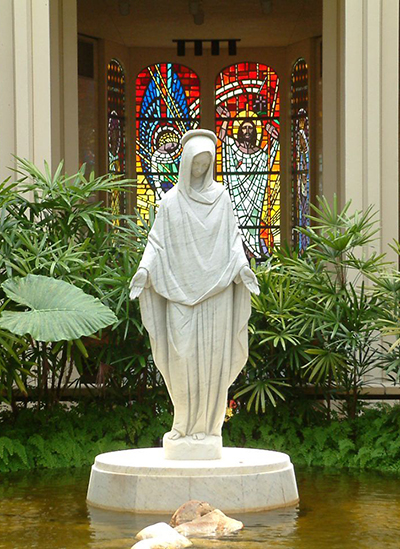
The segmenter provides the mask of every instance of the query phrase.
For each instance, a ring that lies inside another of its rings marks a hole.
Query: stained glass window
[[[126,160],[125,155],[125,72],[118,60],[112,59],[108,65],[107,78],[107,99],[108,121],[107,133],[108,139],[108,167],[109,173],[120,175],[125,173],[125,164]],[[111,196],[111,205],[112,211],[116,214],[127,213],[127,200],[126,193],[122,193],[118,191],[112,191]]]
[[[310,224],[307,216],[310,210],[310,158],[309,135],[308,98],[308,66],[304,59],[300,58],[296,62],[293,67],[291,78],[291,145],[292,167],[292,227],[306,227]],[[307,247],[309,240],[306,236],[299,233],[293,230],[293,239],[301,252]]]
[[[148,215],[149,206],[158,202],[166,192],[176,185],[182,150],[180,143],[181,136],[188,130],[198,128],[200,121],[200,86],[199,79],[195,72],[183,65],[168,63],[161,63],[146,67],[138,76],[136,83],[136,159],[137,181],[137,205],[139,213],[146,219]]]
[[[271,67],[258,63],[244,62],[227,67],[219,74],[216,81],[216,130],[218,137],[216,165],[216,178],[227,186],[248,255],[258,259],[270,254],[271,250],[280,242],[280,133],[279,117],[280,113],[279,78]]]

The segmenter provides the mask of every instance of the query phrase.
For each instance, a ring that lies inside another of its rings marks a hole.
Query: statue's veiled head
[[[200,193],[204,194],[213,184],[213,169],[215,157],[215,147],[217,139],[215,135],[211,130],[190,130],[183,136],[181,142],[183,146],[182,157],[179,172],[178,189],[197,201],[199,199],[198,194]]]

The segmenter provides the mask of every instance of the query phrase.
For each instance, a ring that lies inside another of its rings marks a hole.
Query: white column
[[[399,53],[398,31],[399,23],[399,8],[397,0],[346,0],[345,7],[344,104],[344,191],[343,202],[351,199],[353,208],[364,209],[373,204],[381,221],[380,239],[376,246],[378,252],[386,252],[393,261],[397,258],[389,247],[389,243],[398,238],[398,185],[398,100],[399,84],[398,75]]]
[[[335,194],[340,198],[341,191],[340,182],[342,174],[342,156],[341,145],[342,123],[342,96],[343,74],[342,66],[343,42],[343,0],[323,0],[323,32],[322,37],[323,43],[322,54],[323,58],[322,63],[323,68],[322,85],[322,106],[323,114],[322,118],[323,130],[323,165],[322,188],[317,189],[317,194],[323,194],[331,205]]]
[[[66,161],[66,169],[70,173],[78,169],[78,101],[77,78],[77,33],[76,0],[2,0],[0,23],[0,65],[1,75],[0,98],[0,112],[2,123],[2,134],[0,152],[0,180],[10,175],[6,167],[15,165],[12,154],[29,159],[43,169],[43,163],[45,159],[53,169],[63,157]]]
[[[52,146],[52,165],[57,165],[61,159],[65,159],[65,169],[67,173],[74,173],[79,168],[78,111],[78,79],[77,56],[77,13],[76,0],[51,0],[50,7],[50,33],[51,55],[51,87],[52,91],[51,102]]]
[[[381,89],[382,93],[381,108],[381,177],[382,181],[381,194],[381,206],[382,212],[381,221],[382,227],[381,238],[383,251],[389,251],[390,258],[397,261],[393,251],[388,249],[388,243],[392,242],[393,238],[399,239],[399,109],[399,5],[397,0],[383,0],[381,16],[381,60],[382,64],[381,73]]]
[[[29,4],[31,12],[31,58],[32,60],[30,76],[32,80],[32,128],[33,154],[30,159],[41,168],[45,159],[51,165],[52,132],[51,131],[51,84],[50,43],[50,28],[49,5],[50,0],[30,0]],[[19,23],[17,18],[15,21],[15,33],[17,33]],[[20,102],[17,102],[17,109],[20,108]],[[24,0],[17,0],[21,2]]]
[[[8,154],[13,153],[18,156],[33,160],[34,156],[33,149],[33,85],[32,72],[33,68],[32,49],[33,45],[32,26],[32,15],[30,2],[26,0],[14,0],[13,5],[13,38],[14,72],[13,77],[15,85],[14,93],[15,139],[14,149],[9,149]]]
[[[0,149],[0,182],[8,177],[10,174],[6,167],[14,165],[13,159],[10,154],[15,150],[15,125],[14,114],[15,110],[14,101],[14,65],[13,42],[13,17],[12,0],[3,0],[1,9],[0,24],[0,72],[1,76],[0,95],[1,144]]]
[[[376,251],[387,253],[390,260],[397,261],[396,254],[388,247],[394,238],[398,239],[399,213],[398,133],[399,61],[399,6],[397,0],[324,0],[323,29],[323,193],[331,202],[334,192],[338,194],[341,205],[352,199],[352,209],[365,209],[372,204],[378,213],[382,225],[375,247]]]

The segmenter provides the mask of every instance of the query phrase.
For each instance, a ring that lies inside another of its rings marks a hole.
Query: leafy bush
[[[233,390],[234,396],[246,402],[249,410],[254,406],[256,412],[265,412],[269,404],[276,406],[277,399],[294,398],[294,393],[300,391],[306,377],[302,368],[310,359],[306,352],[309,347],[310,332],[304,321],[304,303],[307,298],[304,285],[296,284],[289,269],[285,269],[274,257],[267,269],[263,266],[256,271],[260,287],[260,296],[252,296],[252,313],[249,325],[249,360],[247,366],[239,377]]]
[[[369,383],[374,368],[383,368],[397,381],[400,377],[400,338],[392,348],[382,336],[388,333],[400,335],[400,274],[392,266],[388,267],[383,257],[373,252],[366,255],[364,247],[372,244],[377,229],[372,210],[350,213],[350,202],[340,212],[335,201],[332,210],[325,199],[321,198],[311,227],[299,229],[307,238],[309,246],[301,255],[290,249],[276,250],[273,257],[258,269],[257,274],[261,290],[260,296],[252,296],[253,311],[250,323],[250,351],[249,362],[236,387],[236,395],[250,408],[254,405],[256,412],[270,410],[281,399],[303,401],[303,415],[313,414],[313,403],[303,395],[312,386],[323,393],[327,404],[327,418],[330,416],[332,399],[336,399],[347,417],[354,418],[361,412],[360,390]]]
[[[158,446],[163,433],[171,429],[172,417],[167,411],[160,411],[156,419],[147,406],[136,405],[132,408],[120,406],[97,406],[92,404],[85,406],[81,405],[68,409],[60,405],[53,410],[43,409],[39,410],[22,409],[16,418],[9,413],[0,414],[0,473],[39,468],[79,467],[92,464],[96,455],[100,453],[136,447]]]
[[[233,417],[224,429],[224,444],[231,446],[241,446],[274,450],[288,453],[295,465],[348,467],[354,469],[366,469],[400,473],[400,406],[381,405],[364,411],[360,416],[352,420],[345,420],[335,417],[329,422],[321,415],[318,421],[308,424],[290,414],[287,408],[283,408],[263,417],[261,421],[257,415],[243,411]]]
[[[7,181],[0,185],[0,283],[17,276],[40,275],[57,278],[73,284],[87,293],[98,298],[114,312],[118,319],[112,328],[99,332],[97,339],[88,338],[67,342],[33,345],[29,339],[12,337],[1,331],[0,338],[5,342],[0,353],[0,399],[10,403],[17,410],[11,389],[15,382],[22,391],[27,391],[29,398],[50,405],[58,402],[71,383],[73,366],[80,372],[77,384],[98,382],[102,387],[111,386],[114,390],[114,398],[127,393],[133,398],[138,394],[138,388],[163,386],[149,358],[150,354],[149,340],[141,324],[138,304],[128,301],[129,282],[137,267],[149,229],[143,222],[140,227],[132,216],[117,216],[98,198],[116,190],[130,192],[131,182],[107,175],[96,178],[92,175],[87,179],[84,175],[84,166],[77,174],[68,177],[62,174],[62,163],[52,176],[47,167],[43,174],[30,162],[19,159],[18,173],[22,176],[15,184]],[[7,301],[4,292],[0,290],[0,310],[18,310],[18,306]]]
[[[172,415],[166,410],[160,410],[156,416],[145,406],[137,404],[131,407],[117,406],[80,405],[69,409],[59,406],[53,410],[22,410],[16,417],[9,413],[0,414],[0,473],[37,468],[79,467],[92,464],[96,455],[103,452],[132,448],[160,446],[162,435],[172,427]],[[400,407],[380,406],[365,410],[363,414],[353,420],[339,420],[336,416],[328,423],[321,413],[310,425],[290,414],[287,408],[278,408],[270,414],[261,417],[243,410],[234,416],[223,429],[224,445],[267,449],[289,453],[294,465],[346,467],[359,470],[365,469],[400,473]]]

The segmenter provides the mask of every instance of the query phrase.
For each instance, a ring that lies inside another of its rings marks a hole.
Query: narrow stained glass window
[[[279,117],[280,113],[279,78],[271,67],[258,63],[244,62],[227,67],[219,74],[216,81],[216,131],[218,136],[216,170],[217,179],[227,186],[248,255],[259,259],[270,254],[274,246],[280,244],[280,132]]]
[[[160,200],[164,194],[176,184],[182,151],[180,140],[183,134],[188,130],[198,128],[200,121],[200,85],[198,76],[191,69],[181,65],[169,63],[160,63],[145,68],[138,76],[136,82],[136,159],[137,181],[137,205],[140,215],[147,219],[149,208]]]
[[[308,66],[304,59],[300,58],[296,62],[293,67],[291,78],[291,145],[292,167],[292,223],[293,239],[300,252],[306,248],[309,242],[309,238],[293,229],[296,227],[305,227],[309,226],[309,221],[308,217],[310,209],[310,158],[309,135],[308,98]]]
[[[112,59],[108,65],[107,80],[107,98],[108,120],[107,134],[108,140],[108,171],[113,174],[120,175],[125,173],[125,102],[125,73],[123,67],[116,59]],[[112,191],[111,196],[111,207],[114,214],[127,213],[127,200],[126,193],[122,193],[118,191]]]

